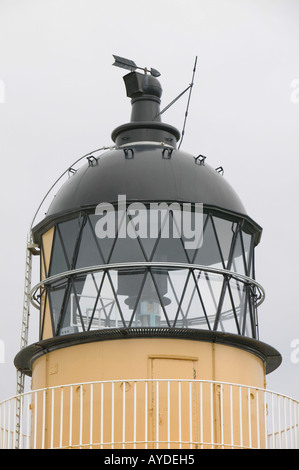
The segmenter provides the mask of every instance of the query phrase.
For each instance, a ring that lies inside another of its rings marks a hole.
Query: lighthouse
[[[125,91],[131,103],[131,118],[112,131],[112,146],[100,154],[90,155],[78,170],[74,170],[55,195],[44,218],[32,230],[33,244],[40,252],[40,281],[33,292],[39,308],[39,339],[21,349],[15,359],[16,369],[30,377],[33,394],[31,425],[32,446],[38,448],[161,448],[244,448],[265,446],[265,416],[259,390],[265,387],[267,375],[281,364],[280,352],[259,340],[258,309],[264,298],[264,292],[255,275],[255,250],[261,239],[262,228],[247,212],[239,197],[223,176],[221,169],[213,167],[197,148],[192,155],[181,149],[181,134],[175,127],[162,121],[160,73],[153,69],[140,70],[130,61],[121,61],[123,68],[128,69],[123,78]]]

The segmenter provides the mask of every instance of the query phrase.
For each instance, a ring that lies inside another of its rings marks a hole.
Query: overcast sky
[[[185,136],[181,149],[194,155],[203,154],[212,167],[224,167],[224,176],[240,196],[249,216],[263,227],[263,236],[256,252],[256,279],[266,290],[266,299],[259,310],[260,339],[278,349],[283,357],[283,363],[277,371],[267,376],[267,388],[299,399],[299,326],[298,285],[299,106],[299,0],[125,0],[0,0],[0,144],[1,166],[0,202],[1,206],[0,259],[1,263],[0,360],[0,400],[13,396],[16,389],[13,359],[19,349],[23,299],[26,236],[33,216],[40,202],[55,180],[79,157],[104,145],[111,145],[111,131],[130,119],[130,103],[126,96],[122,79],[123,71],[111,66],[114,54],[132,59],[140,66],[154,67],[161,72],[160,81],[163,87],[162,108],[190,84],[195,56],[199,58]],[[182,129],[186,104],[186,95],[163,115],[163,121]],[[30,343],[37,340],[38,313],[32,308],[30,320]]]

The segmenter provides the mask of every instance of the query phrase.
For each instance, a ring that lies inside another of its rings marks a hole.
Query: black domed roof
[[[201,162],[188,153],[161,144],[150,142],[139,142],[129,147],[117,148],[101,155],[97,162],[91,165],[87,163],[78,170],[60,189],[49,208],[47,215],[52,216],[59,213],[72,211],[88,206],[95,206],[100,203],[105,202],[112,203],[117,202],[119,195],[125,195],[128,201],[171,201],[201,203],[229,211],[245,215],[246,211],[238,196],[225,179],[213,168],[209,165]]]

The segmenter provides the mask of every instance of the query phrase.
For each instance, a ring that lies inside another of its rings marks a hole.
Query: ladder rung
[[[37,244],[31,243],[30,242],[27,246],[28,251],[32,254],[34,255],[38,255],[40,254],[39,245]]]

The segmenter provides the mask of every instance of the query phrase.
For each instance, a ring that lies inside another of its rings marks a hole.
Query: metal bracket
[[[71,174],[75,174],[77,171],[77,170],[71,167],[68,169],[68,173],[70,177]]]
[[[134,157],[134,152],[133,148],[124,148],[123,151],[124,149],[125,158],[128,159],[133,159]],[[129,151],[131,154],[131,156],[129,156]]]
[[[93,156],[90,156],[86,157],[88,161],[88,165],[90,166],[94,166],[98,164],[98,158],[97,158]]]
[[[173,151],[173,149],[168,148],[164,148],[162,152],[162,158],[165,159],[170,159]],[[167,154],[165,157],[165,152],[167,152]]]
[[[32,243],[28,243],[27,245],[27,249],[29,250],[32,255],[40,255],[39,245],[37,244]]]
[[[205,159],[208,157],[201,155],[196,156],[198,157],[194,157],[195,163],[195,164],[204,165]]]

